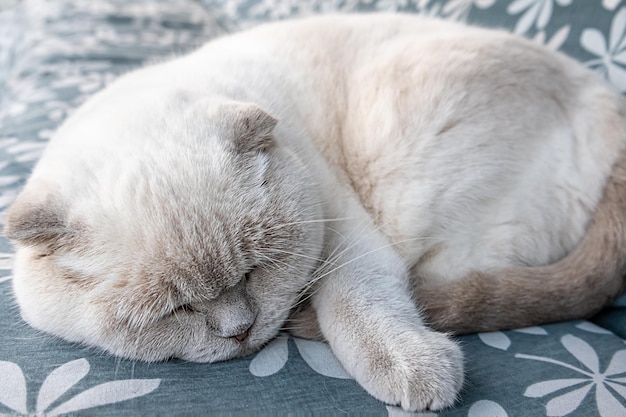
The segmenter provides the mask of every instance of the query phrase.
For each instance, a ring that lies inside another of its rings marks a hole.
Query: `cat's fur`
[[[306,297],[314,311],[303,309],[286,325],[301,334],[318,328],[348,372],[375,397],[411,410],[451,406],[463,382],[462,352],[448,337],[425,326],[420,309],[433,327],[454,332],[498,329],[591,315],[618,295],[624,286],[626,180],[624,100],[596,75],[566,57],[509,34],[418,17],[375,15],[319,18],[269,25],[214,41],[192,54],[126,75],[85,104],[59,129],[8,215],[5,234],[17,243],[14,288],[24,318],[33,326],[72,341],[98,346],[118,356],[151,361],[177,357],[195,361],[216,361],[251,353],[275,336],[299,300]]]

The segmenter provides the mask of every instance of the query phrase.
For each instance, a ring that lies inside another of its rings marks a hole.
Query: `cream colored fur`
[[[509,34],[418,17],[373,15],[324,17],[269,25],[214,41],[190,55],[126,75],[85,104],[58,131],[9,214],[5,233],[18,243],[14,288],[24,319],[35,327],[70,340],[98,346],[118,356],[151,361],[177,357],[195,361],[216,361],[251,353],[275,336],[296,304],[309,296],[322,334],[348,372],[375,398],[413,410],[451,406],[463,383],[462,351],[448,337],[425,326],[413,296],[423,288],[460,282],[472,274],[551,264],[566,257],[582,238],[626,141],[623,99],[594,74],[566,57]],[[593,309],[615,297],[623,284],[621,266],[607,279],[617,283]],[[453,307],[425,309],[444,319]],[[571,308],[569,315],[585,315],[592,311]],[[429,299],[448,299],[448,294],[432,292]],[[600,239],[612,219],[597,227]],[[543,304],[538,288],[529,299]],[[621,246],[606,261],[616,262]]]

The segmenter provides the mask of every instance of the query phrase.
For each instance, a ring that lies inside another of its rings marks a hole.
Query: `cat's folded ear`
[[[221,103],[216,109],[211,109],[210,116],[218,118],[221,125],[227,128],[227,134],[232,135],[232,140],[238,152],[258,152],[265,151],[273,145],[273,139],[272,134],[278,120],[259,106],[253,103],[235,102]]]
[[[57,246],[69,236],[69,231],[66,224],[64,211],[61,203],[49,193],[36,186],[25,188],[8,210],[3,233],[6,238],[28,245],[44,245],[52,247]]]

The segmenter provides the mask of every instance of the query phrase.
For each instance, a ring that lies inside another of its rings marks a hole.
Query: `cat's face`
[[[195,361],[216,361],[249,354],[275,336],[301,292],[307,285],[321,251],[322,231],[315,194],[307,178],[307,171],[297,157],[274,142],[271,134],[277,121],[255,105],[230,102],[188,104],[186,99],[172,105],[154,104],[145,98],[113,108],[80,113],[57,134],[26,187],[9,211],[5,233],[18,244],[13,284],[23,317],[33,326],[66,339],[96,346],[123,357],[152,361],[175,357]],[[139,114],[131,110],[144,105]]]

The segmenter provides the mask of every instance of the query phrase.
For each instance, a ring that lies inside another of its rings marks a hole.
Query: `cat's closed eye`
[[[244,283],[248,283],[251,279],[251,277],[253,273],[257,268],[258,267],[254,266],[249,271],[244,274],[244,278],[243,279]]]

